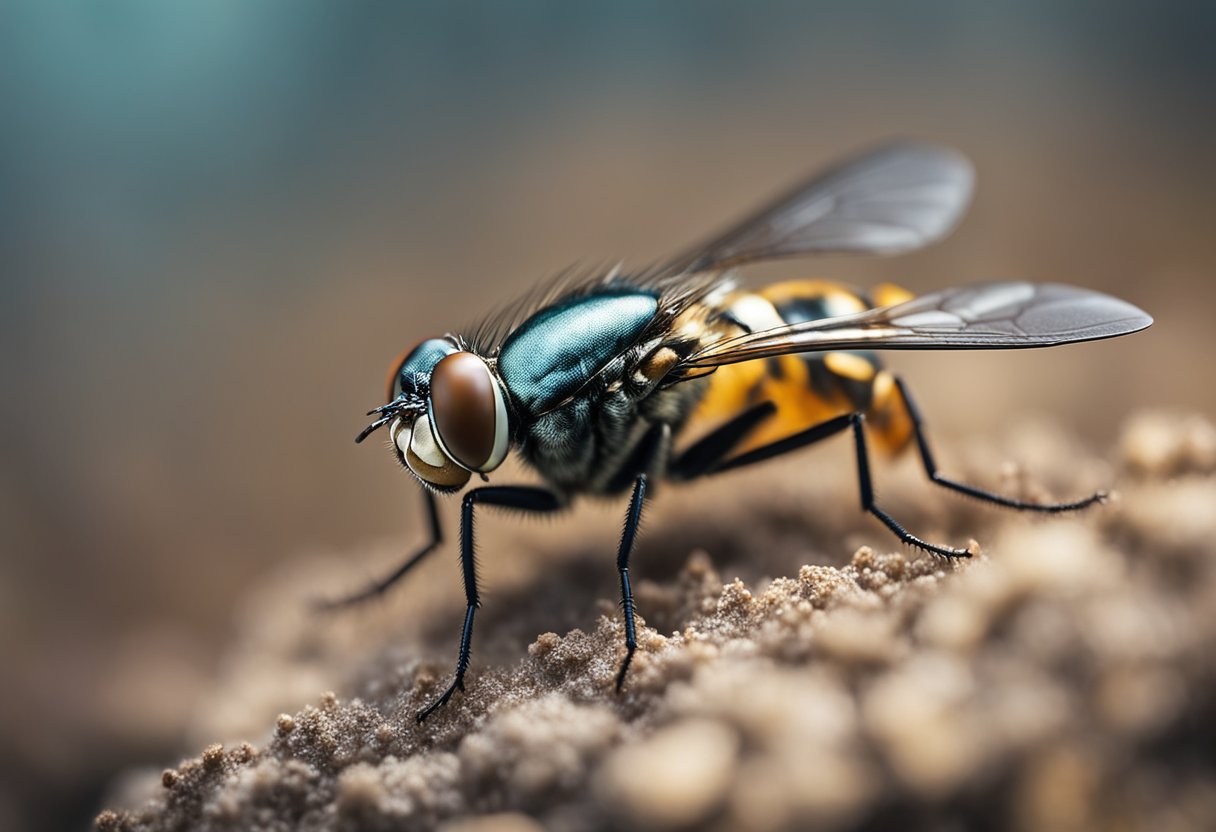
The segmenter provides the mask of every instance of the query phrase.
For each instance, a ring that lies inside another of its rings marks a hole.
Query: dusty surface
[[[384,602],[337,617],[311,617],[303,601],[321,590],[334,593],[393,561],[389,547],[345,557],[317,555],[250,594],[240,635],[192,730],[198,755],[173,768],[131,772],[116,781],[99,829],[446,829],[457,830],[937,828],[948,822],[1016,829],[1216,829],[1216,430],[1202,419],[1147,414],[1130,420],[1117,447],[1098,455],[1073,438],[1036,426],[941,453],[950,471],[1015,494],[1071,496],[1113,481],[1120,492],[1112,503],[1089,513],[1045,520],[978,506],[925,485],[911,459],[877,473],[883,505],[917,531],[951,543],[980,540],[982,555],[958,566],[895,548],[881,526],[859,516],[848,458],[816,457],[816,469],[836,476],[811,479],[803,462],[659,497],[636,558],[641,645],[624,696],[611,693],[622,641],[611,552],[615,544],[616,509],[543,527],[488,519],[479,526],[486,587],[468,692],[421,726],[413,714],[448,681],[462,609],[452,552],[437,557]],[[579,545],[559,533],[561,523],[577,523]]]

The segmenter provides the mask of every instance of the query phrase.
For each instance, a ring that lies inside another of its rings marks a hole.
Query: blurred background
[[[412,541],[418,525],[414,487],[383,452],[351,443],[379,398],[388,361],[412,341],[461,327],[571,263],[645,263],[698,239],[816,167],[891,136],[930,138],[964,150],[979,170],[972,213],[947,243],[897,260],[832,258],[753,269],[753,279],[824,275],[864,285],[894,280],[916,291],[989,278],[1057,279],[1118,294],[1154,313],[1158,325],[1135,338],[1044,353],[898,355],[949,458],[947,441],[1048,412],[1096,449],[1106,447],[1129,411],[1145,406],[1211,413],[1216,281],[1213,12],[1202,3],[984,2],[477,4],[183,3],[116,0],[85,4],[5,3],[0,12],[0,406],[0,625],[5,693],[0,710],[0,828],[62,828],[87,824],[113,774],[129,764],[175,762],[190,707],[217,664],[243,587],[304,553],[346,550],[369,540]]]

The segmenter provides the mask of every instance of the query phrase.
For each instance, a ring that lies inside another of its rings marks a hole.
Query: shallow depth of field
[[[1212,513],[1216,255],[1210,12],[1134,4],[866,4],[485,9],[338,9],[322,3],[205,4],[190,8],[131,1],[69,11],[27,2],[0,10],[0,365],[5,383],[0,464],[0,623],[6,694],[0,713],[0,828],[82,828],[105,808],[104,823],[153,826],[184,819],[240,827],[252,808],[318,825],[432,824],[490,811],[555,828],[832,825],[842,828],[997,819],[1010,826],[1201,828],[1216,815],[1211,780]],[[1126,339],[1023,354],[896,354],[890,360],[917,390],[944,471],[1016,493],[1064,496],[1113,485],[1114,504],[1045,524],[977,506],[925,484],[912,459],[877,463],[876,483],[890,511],[933,540],[979,542],[985,557],[957,571],[902,549],[877,522],[859,515],[847,441],[735,479],[666,492],[652,505],[633,568],[648,639],[624,699],[608,692],[617,639],[613,558],[621,505],[592,504],[547,524],[488,515],[481,523],[484,596],[469,694],[419,730],[411,709],[450,673],[463,606],[454,548],[445,548],[381,605],[324,620],[306,614],[307,599],[352,589],[389,567],[423,535],[416,487],[375,442],[353,446],[392,357],[419,338],[459,329],[570,264],[647,263],[708,233],[817,166],[895,135],[933,139],[966,152],[979,173],[973,210],[946,242],[901,259],[825,258],[750,269],[751,283],[801,275],[917,290],[993,278],[1065,281],[1122,296],[1155,315],[1154,328]],[[286,784],[264,806],[258,784]]]

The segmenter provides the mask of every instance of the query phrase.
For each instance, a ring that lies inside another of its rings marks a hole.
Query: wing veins
[[[896,253],[924,246],[947,234],[960,218],[971,196],[972,173],[969,163],[953,150],[927,144],[904,142],[885,145],[853,159],[808,182],[758,211],[735,227],[668,263],[662,270],[671,275],[725,268],[746,263],[818,253]]]
[[[995,283],[954,288],[913,299],[902,304],[738,335],[714,343],[692,354],[673,370],[677,373],[683,370],[701,370],[727,364],[785,354],[850,349],[1008,349],[1042,347],[1118,336],[1143,329],[1153,322],[1148,315],[1132,305],[1100,293],[1059,284]],[[917,324],[916,317],[937,313],[950,316],[953,321]],[[981,313],[968,318],[968,307]]]

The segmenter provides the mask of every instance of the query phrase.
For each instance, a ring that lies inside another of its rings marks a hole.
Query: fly
[[[514,314],[500,315],[466,338],[452,335],[424,340],[393,362],[384,404],[368,413],[376,418],[355,441],[386,427],[394,455],[422,484],[430,541],[387,577],[337,605],[382,594],[443,541],[435,496],[458,492],[476,474],[484,480],[513,450],[538,473],[544,485],[480,485],[463,493],[460,520],[460,552],[467,606],[453,681],[417,718],[422,722],[464,687],[479,596],[474,553],[474,519],[480,505],[540,513],[557,512],[580,494],[630,496],[617,552],[626,648],[615,682],[620,692],[637,646],[629,561],[643,508],[659,481],[690,481],[743,468],[847,432],[854,444],[862,510],[877,518],[904,543],[947,558],[966,558],[970,551],[929,542],[913,534],[875,502],[870,473],[870,442],[893,453],[915,443],[928,478],[938,485],[1000,506],[1036,512],[1070,512],[1104,500],[1103,491],[1072,502],[1046,504],[1013,499],[940,475],[918,409],[904,381],[882,366],[875,349],[1000,349],[1040,347],[1119,336],[1149,327],[1153,319],[1132,304],[1092,291],[1059,284],[1012,282],[966,285],[916,297],[890,284],[865,292],[827,281],[787,281],[753,292],[740,287],[733,269],[748,263],[827,252],[893,254],[917,249],[943,237],[957,223],[971,196],[973,173],[966,159],[950,149],[916,143],[895,143],[854,158],[802,184],[724,234],[664,264],[630,275],[619,270],[562,287]]]

